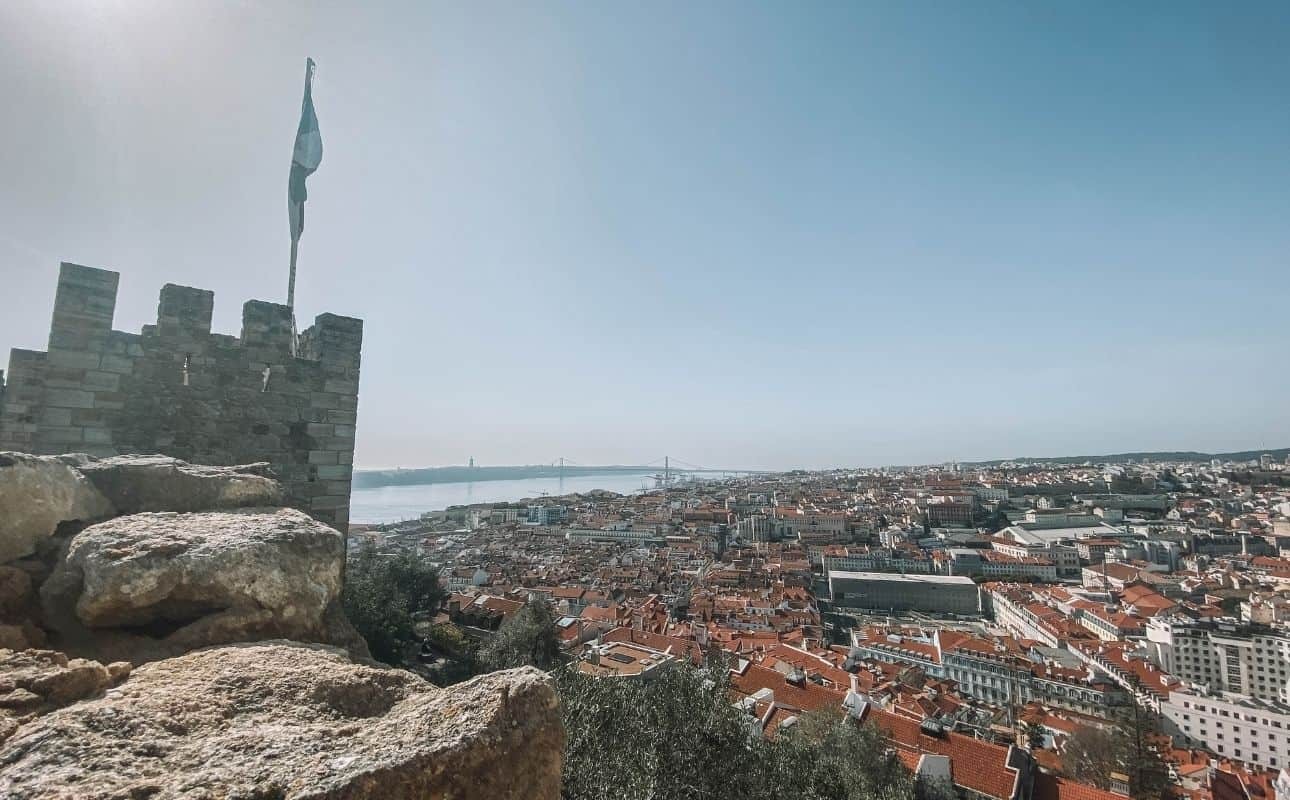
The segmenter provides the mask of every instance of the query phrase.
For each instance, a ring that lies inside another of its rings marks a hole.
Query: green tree
[[[1126,768],[1124,772],[1129,776],[1130,795],[1136,800],[1159,800],[1164,797],[1170,786],[1169,770],[1160,752],[1162,737],[1158,715],[1132,701],[1117,710],[1117,731],[1119,735],[1119,745]]]
[[[561,662],[561,651],[553,614],[547,602],[539,597],[533,597],[512,617],[504,621],[492,639],[479,651],[479,662],[485,670],[492,671],[523,666],[534,666],[544,670],[551,670]]]
[[[1023,731],[1030,749],[1035,750],[1043,749],[1046,738],[1046,733],[1042,724],[1030,722],[1026,722],[1023,727]]]
[[[799,718],[796,724],[785,730],[769,746],[771,750],[787,751],[790,775],[786,780],[795,780],[803,797],[826,798],[841,800],[902,800],[915,796],[914,778],[899,760],[876,727],[870,724],[862,725],[836,708],[807,712]]]
[[[412,663],[417,642],[415,623],[417,617],[436,611],[446,594],[440,586],[438,571],[411,553],[385,554],[368,545],[363,548],[347,566],[342,598],[344,609],[350,621],[367,642],[374,657],[388,664],[399,666]]]
[[[1113,773],[1120,771],[1119,746],[1114,732],[1107,729],[1088,727],[1079,727],[1066,739],[1062,760],[1063,771],[1069,776],[1079,781],[1104,789],[1109,788]]]
[[[1122,776],[1128,783],[1131,797],[1135,800],[1160,800],[1169,785],[1168,769],[1159,751],[1160,735],[1158,721],[1152,712],[1131,701],[1128,705],[1117,707],[1111,717],[1111,726],[1105,729],[1080,728],[1067,739],[1063,759],[1063,771],[1077,780],[1108,790],[1115,776]]]
[[[781,726],[775,739],[764,739],[753,718],[732,702],[726,667],[694,667],[678,662],[650,681],[615,678],[595,678],[579,673],[574,665],[555,671],[566,731],[564,800],[589,800],[612,796],[633,800],[664,798],[680,800],[779,800],[786,797],[823,800],[915,800],[912,777],[889,751],[876,729],[845,719],[840,709],[803,714],[794,725]]]

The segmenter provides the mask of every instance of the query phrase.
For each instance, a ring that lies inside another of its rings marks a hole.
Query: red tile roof
[[[1035,777],[1033,792],[1033,800],[1125,800],[1124,796],[1092,786],[1044,773],[1038,773]]]
[[[838,707],[846,696],[846,691],[826,687],[807,681],[801,687],[786,681],[786,676],[774,670],[754,664],[748,664],[742,673],[731,670],[731,686],[736,693],[743,696],[750,696],[762,688],[773,690],[775,703],[807,711],[830,707]]]
[[[1014,796],[1018,771],[1008,765],[1010,748],[997,745],[953,732],[946,732],[940,736],[929,736],[920,729],[920,723],[879,709],[870,708],[865,717],[866,721],[872,720],[898,750],[943,755],[950,759],[952,779],[956,785],[1001,800],[1008,800]]]

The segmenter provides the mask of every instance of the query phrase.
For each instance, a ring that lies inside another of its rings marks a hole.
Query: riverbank
[[[617,465],[595,466],[524,465],[520,466],[454,466],[383,470],[356,470],[353,477],[353,489],[365,489],[392,486],[409,486],[429,484],[464,483],[560,478],[569,479],[591,476],[616,476],[652,474],[663,470],[646,465],[634,466]]]
[[[520,480],[498,480],[446,482],[399,486],[356,488],[351,493],[350,522],[364,524],[391,522],[419,517],[424,512],[446,509],[451,506],[484,503],[514,502],[528,498],[538,499],[599,490],[630,494],[654,488],[653,471],[558,477],[537,477]]]

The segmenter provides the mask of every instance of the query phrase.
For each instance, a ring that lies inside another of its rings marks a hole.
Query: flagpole
[[[287,306],[291,309],[294,317],[294,302],[298,243],[298,239],[293,237],[291,241],[289,277],[287,301]]]
[[[288,287],[287,304],[289,308],[291,317],[291,354],[294,358],[297,354],[297,331],[294,304],[298,242],[298,238],[293,236],[291,241],[290,254],[289,280]]]

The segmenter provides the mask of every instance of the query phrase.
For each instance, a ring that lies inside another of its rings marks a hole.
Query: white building
[[[1221,756],[1238,760],[1264,768],[1280,769],[1290,763],[1290,709],[1234,694],[1172,691],[1160,708],[1166,731],[1190,746],[1199,745]]]
[[[1155,617],[1146,626],[1146,644],[1152,660],[1164,670],[1188,682],[1216,692],[1228,692],[1290,707],[1290,634],[1262,625],[1238,623],[1234,620],[1220,620],[1216,622],[1197,622],[1177,617]]]

